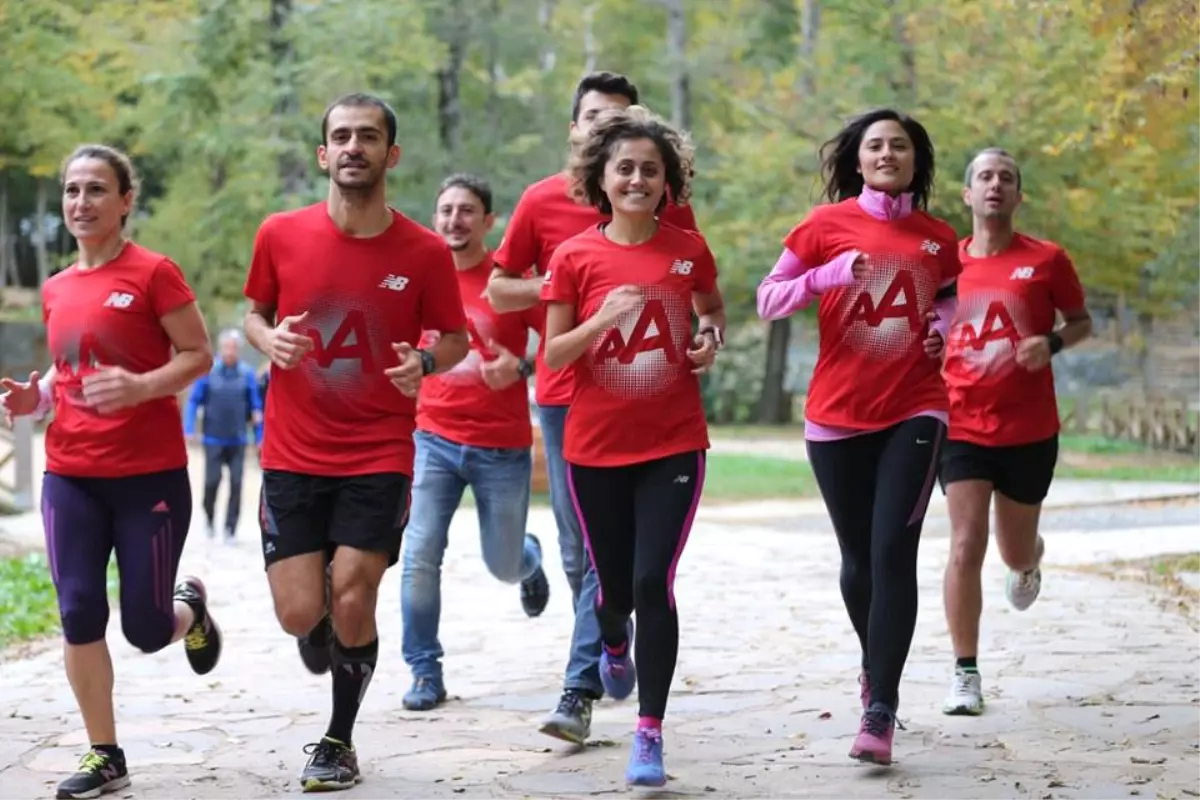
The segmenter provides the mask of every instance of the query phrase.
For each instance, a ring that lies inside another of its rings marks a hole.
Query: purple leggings
[[[120,581],[120,604],[123,633],[132,646],[151,654],[170,644],[176,627],[173,600],[175,578],[192,515],[192,491],[186,468],[174,470],[120,478],[75,478],[46,473],[43,480],[42,511],[51,575],[56,588],[64,637],[70,644],[83,645],[105,638],[109,614],[106,569],[115,547]]]

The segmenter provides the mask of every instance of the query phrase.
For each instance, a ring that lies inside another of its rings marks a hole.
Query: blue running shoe
[[[639,728],[635,733],[625,779],[628,785],[660,787],[666,784],[666,774],[663,762],[663,741],[661,731],[654,728]]]
[[[627,636],[626,645],[622,654],[618,656],[611,655],[607,648],[603,646],[600,664],[600,675],[605,694],[614,700],[625,700],[633,691],[636,684],[636,671],[632,656],[634,639],[632,619],[626,624]]]

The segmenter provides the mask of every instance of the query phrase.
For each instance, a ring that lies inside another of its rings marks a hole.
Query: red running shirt
[[[1015,358],[1020,340],[1052,332],[1057,310],[1067,314],[1085,309],[1085,295],[1070,257],[1058,245],[1017,233],[1009,247],[995,256],[975,259],[966,250],[972,238],[962,240],[960,254],[964,270],[958,281],[958,308],[950,330],[943,372],[950,398],[949,438],[989,446],[1019,445],[1044,440],[1058,433],[1060,425],[1051,367],[1031,372],[1019,366]]]
[[[708,448],[709,441],[698,379],[686,354],[692,343],[693,293],[709,294],[716,289],[717,265],[702,236],[664,223],[650,240],[634,247],[613,243],[595,226],[562,244],[550,262],[550,279],[541,292],[544,301],[567,303],[575,308],[577,325],[595,314],[610,291],[626,283],[643,287],[645,303],[623,316],[617,325],[597,337],[583,356],[563,371],[573,371],[574,385],[564,431],[564,457],[569,463],[587,466],[622,466]]]
[[[507,226],[504,237],[494,256],[496,264],[514,276],[547,275],[552,256],[558,247],[569,238],[598,225],[606,219],[596,208],[578,203],[568,194],[569,183],[564,173],[557,173],[529,186],[520,199]],[[551,371],[544,365],[544,328],[540,333],[535,376],[536,400],[539,405],[560,406],[569,404],[572,393],[569,370]],[[661,216],[662,220],[685,230],[696,230],[696,223],[691,208],[668,203]]]
[[[488,255],[476,266],[456,272],[467,318],[467,329],[471,348],[466,358],[449,371],[423,379],[418,404],[417,427],[459,444],[485,448],[527,448],[533,446],[527,384],[524,378],[499,391],[494,391],[484,382],[481,370],[483,364],[498,357],[488,343],[495,341],[519,358],[524,358],[528,345],[529,331],[542,329],[544,312],[541,306],[518,312],[498,314],[482,296],[493,267],[492,257]]]
[[[56,373],[53,419],[46,432],[47,471],[67,477],[119,477],[153,473],[186,467],[188,458],[178,403],[174,396],[158,398],[127,409],[103,415],[84,404],[81,380],[102,366],[119,366],[133,373],[146,373],[166,365],[172,359],[172,344],[159,319],[196,300],[179,267],[167,257],[129,242],[113,261],[88,271],[74,265],[48,279],[42,289],[43,318]]]
[[[307,318],[292,330],[309,335],[315,346],[295,369],[283,370],[271,365],[261,464],[263,468],[323,476],[343,476],[385,473],[412,475],[416,403],[399,392],[383,372],[399,363],[393,343],[419,344],[423,330],[454,332],[464,329],[465,317],[450,248],[435,233],[393,210],[393,225],[373,238],[354,238],[335,227],[325,202],[268,217],[258,231],[244,294],[253,301],[277,308],[276,319],[308,312]]]
[[[808,391],[806,417],[819,425],[864,430],[888,427],[925,411],[948,410],[946,390],[939,373],[940,362],[925,355],[923,342],[929,330],[925,314],[932,309],[939,286],[961,273],[956,234],[949,225],[918,209],[900,219],[879,220],[862,209],[856,197],[835,204],[818,206],[786,237],[784,244],[809,268],[818,267],[847,251],[857,250],[869,256],[870,273],[852,285],[828,291],[821,296],[818,309],[819,353]]]

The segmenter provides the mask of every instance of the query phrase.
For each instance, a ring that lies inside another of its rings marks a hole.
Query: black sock
[[[119,759],[122,755],[121,748],[115,744],[92,744],[90,747],[91,749],[109,756],[110,758]]]
[[[378,652],[378,638],[363,646],[347,648],[335,636],[334,647],[332,690],[333,709],[326,736],[349,746],[359,707],[376,667]]]
[[[964,671],[973,672],[978,672],[977,661],[977,657],[964,657],[956,659],[956,666]]]

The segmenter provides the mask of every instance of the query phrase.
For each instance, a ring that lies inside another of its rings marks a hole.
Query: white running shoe
[[[943,713],[947,715],[956,715],[977,716],[982,714],[984,709],[984,700],[982,694],[981,675],[976,671],[965,671],[960,667],[956,667],[950,693],[943,704]]]
[[[1039,535],[1037,545],[1037,564],[1031,569],[1024,572],[1017,572],[1010,569],[1006,582],[1006,597],[1015,610],[1023,611],[1029,608],[1039,596],[1042,579],[1040,565],[1045,549],[1043,538]]]

